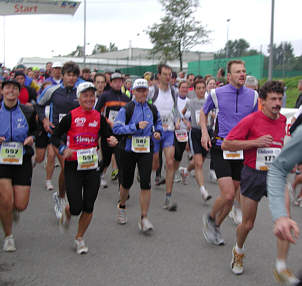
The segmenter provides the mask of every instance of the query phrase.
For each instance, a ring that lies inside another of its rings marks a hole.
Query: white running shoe
[[[108,185],[106,180],[105,179],[105,174],[102,174],[101,176],[101,180],[100,184],[102,188],[108,188]]]
[[[179,171],[182,181],[182,182],[185,186],[187,183],[186,181],[188,176],[189,176],[189,171],[188,173],[187,168],[181,167],[180,166]]]
[[[241,209],[233,205],[232,209],[229,214],[229,216],[232,220],[234,224],[239,225],[241,222],[242,224],[242,214]]]
[[[275,267],[273,271],[275,277],[278,282],[283,283],[287,285],[298,285],[299,281],[300,282],[296,277],[289,269],[285,269],[279,272]]]
[[[178,170],[177,172],[176,170],[174,178],[174,183],[178,183],[182,181],[182,179]]]
[[[77,238],[79,239],[75,239],[74,242],[75,249],[77,254],[84,254],[88,253],[88,248],[85,244],[85,241],[81,238]]]
[[[146,234],[152,232],[154,228],[152,224],[148,218],[144,217],[144,218],[139,220],[138,225],[140,231]]]
[[[54,188],[52,184],[51,180],[47,180],[46,179],[45,184],[47,191],[52,191]]]
[[[59,198],[58,193],[59,192],[54,192],[52,198],[53,196],[54,205],[54,209],[56,217],[58,221],[61,219],[62,215],[62,209],[61,202],[61,198]]]
[[[120,208],[119,203],[117,207],[118,211],[117,222],[118,224],[122,224],[122,225],[127,223],[127,217],[126,208]]]
[[[217,183],[217,179],[216,174],[214,170],[210,169],[209,172],[209,178],[210,182],[215,183]]]
[[[6,237],[5,237],[3,246],[3,250],[6,252],[12,252],[16,251],[15,241],[13,236],[12,234],[10,235]]]
[[[232,252],[231,269],[234,274],[239,275],[243,273],[243,262],[244,254],[238,254],[235,249],[235,247],[233,247]]]
[[[204,202],[206,202],[212,198],[211,194],[210,196],[208,192],[205,188],[202,189],[200,189],[201,195]]]

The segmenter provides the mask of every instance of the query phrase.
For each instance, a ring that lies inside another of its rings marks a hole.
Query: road
[[[201,231],[201,216],[210,209],[213,199],[207,204],[202,203],[200,194],[193,177],[189,178],[189,185],[175,184],[173,196],[178,204],[178,211],[174,213],[162,209],[164,198],[164,186],[153,187],[149,217],[155,228],[152,235],[146,236],[139,233],[137,224],[140,214],[138,199],[139,190],[137,182],[133,186],[127,208],[129,222],[125,225],[117,225],[116,220],[117,184],[109,181],[109,188],[100,191],[95,207],[94,217],[86,235],[86,241],[89,247],[89,254],[80,256],[73,251],[73,241],[77,225],[77,218],[73,217],[69,231],[61,233],[56,223],[53,210],[52,193],[45,190],[44,185],[45,171],[41,165],[34,169],[31,197],[28,208],[21,216],[20,222],[14,228],[17,249],[16,253],[5,253],[0,249],[0,286],[34,285],[57,286],[95,285],[114,286],[209,286],[276,285],[272,273],[275,257],[276,241],[272,233],[272,225],[267,199],[263,199],[260,205],[255,227],[248,237],[244,274],[240,276],[232,275],[230,268],[231,251],[235,240],[235,227],[228,218],[221,227],[222,233],[226,242],[226,246],[214,246],[206,244]],[[300,238],[295,246],[291,249],[288,264],[296,274],[301,267],[302,239]],[[214,197],[218,195],[218,186],[208,181],[208,172],[206,167],[206,187]],[[302,209],[294,207],[293,216],[302,228]],[[59,169],[56,168],[54,177],[57,178]]]

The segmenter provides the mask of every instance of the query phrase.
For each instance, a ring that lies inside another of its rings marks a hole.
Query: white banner
[[[63,1],[41,0],[0,0],[0,15],[4,16],[8,15],[12,15],[45,14],[65,14],[74,15],[78,8],[81,2],[71,1]]]

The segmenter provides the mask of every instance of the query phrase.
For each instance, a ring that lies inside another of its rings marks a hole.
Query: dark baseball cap
[[[2,88],[4,88],[4,86],[8,84],[12,84],[18,87],[18,88],[20,92],[21,87],[20,85],[16,80],[12,79],[7,79],[9,80],[4,80],[2,83]]]

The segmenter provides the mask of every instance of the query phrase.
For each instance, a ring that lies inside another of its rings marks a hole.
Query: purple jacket
[[[204,113],[207,114],[213,109],[218,107],[218,110],[216,126],[218,126],[218,132],[217,137],[225,138],[234,126],[243,118],[253,112],[258,110],[258,103],[257,105],[258,93],[251,89],[245,87],[241,87],[240,89],[235,88],[233,85],[229,84],[211,91],[211,95],[208,96],[203,108]],[[220,146],[222,142],[221,140],[217,140],[215,145]],[[214,102],[215,100],[215,92],[216,93],[217,103],[217,107]]]

